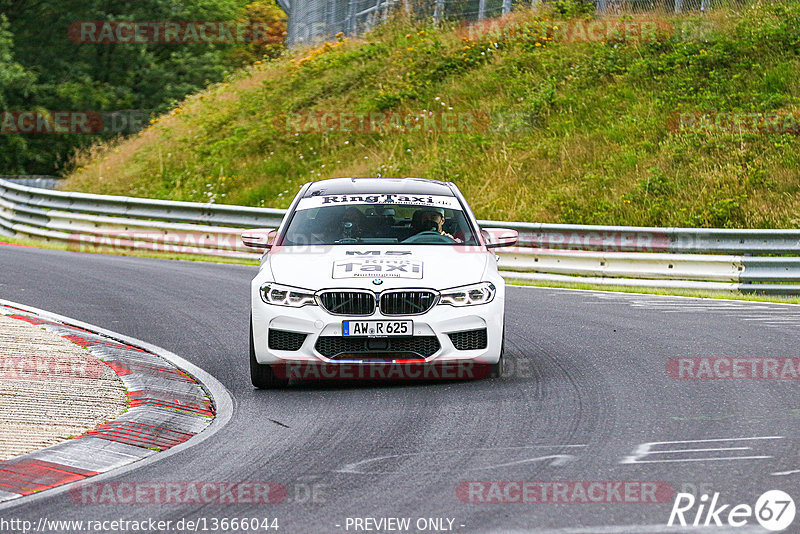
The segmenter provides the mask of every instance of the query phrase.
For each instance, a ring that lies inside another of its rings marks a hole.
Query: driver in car
[[[354,207],[351,207],[346,210],[341,223],[343,238],[350,239],[358,239],[364,237],[367,231],[368,224],[366,216],[361,211]]]
[[[436,232],[453,240],[459,241],[450,234],[443,231],[443,225],[445,221],[445,213],[443,209],[439,208],[423,208],[415,212],[411,225],[415,235],[424,232]]]

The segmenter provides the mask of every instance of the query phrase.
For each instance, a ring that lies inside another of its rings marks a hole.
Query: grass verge
[[[252,66],[188,98],[135,138],[99,145],[83,154],[64,188],[97,193],[285,208],[303,182],[341,176],[418,176],[455,181],[481,219],[667,227],[800,228],[800,136],[791,133],[800,129],[800,2],[752,2],[741,8],[717,7],[705,14],[656,12],[601,17],[568,9],[572,2],[555,2],[536,11],[525,9],[478,29],[466,29],[456,21],[438,26],[400,16],[361,39],[341,39],[319,47],[296,50],[282,58]],[[367,132],[344,119],[358,113],[441,119],[447,112],[474,114],[470,127],[444,128],[396,129],[388,118]],[[717,128],[717,119],[727,112],[782,117],[777,129]],[[696,128],[682,126],[682,114],[700,114]],[[644,28],[648,24],[657,28],[644,38]],[[330,123],[321,119],[326,112],[334,113]],[[591,36],[599,23],[601,37]],[[633,27],[635,32],[607,29]]]

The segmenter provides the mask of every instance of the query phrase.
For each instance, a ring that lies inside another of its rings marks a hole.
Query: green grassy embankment
[[[678,112],[775,112],[800,118],[800,3],[758,2],[739,12],[721,8],[706,15],[646,14],[624,19],[638,24],[657,21],[653,39],[618,33],[597,41],[563,33],[581,26],[580,15],[550,11],[516,13],[504,21],[503,31],[466,32],[454,23],[439,28],[398,18],[361,40],[344,39],[315,49],[298,50],[280,59],[253,66],[189,98],[137,136],[82,153],[64,189],[170,199],[284,207],[305,181],[344,176],[419,176],[456,181],[480,218],[589,224],[731,227],[800,227],[800,136],[794,134],[675,132],[668,125]],[[462,133],[287,133],[285,117],[309,117],[309,111],[411,113],[480,110],[493,119],[488,128]]]

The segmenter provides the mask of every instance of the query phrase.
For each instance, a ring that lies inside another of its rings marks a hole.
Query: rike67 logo
[[[794,520],[796,512],[795,504],[791,496],[780,490],[771,490],[762,494],[757,500],[753,508],[748,504],[739,504],[734,506],[722,503],[718,492],[714,493],[709,502],[709,494],[702,494],[698,500],[691,493],[677,493],[667,526],[696,527],[711,527],[715,526],[742,527],[748,524],[754,518],[764,528],[770,531],[782,531],[788,528]]]

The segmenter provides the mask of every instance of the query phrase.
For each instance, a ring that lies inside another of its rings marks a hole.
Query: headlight
[[[295,307],[301,307],[307,305],[316,305],[314,293],[304,289],[287,286],[275,283],[266,283],[260,287],[261,298],[265,303],[282,306]]]
[[[491,302],[495,296],[496,288],[493,283],[487,282],[480,283],[443,290],[440,294],[440,304],[456,306],[466,306],[484,304]]]

